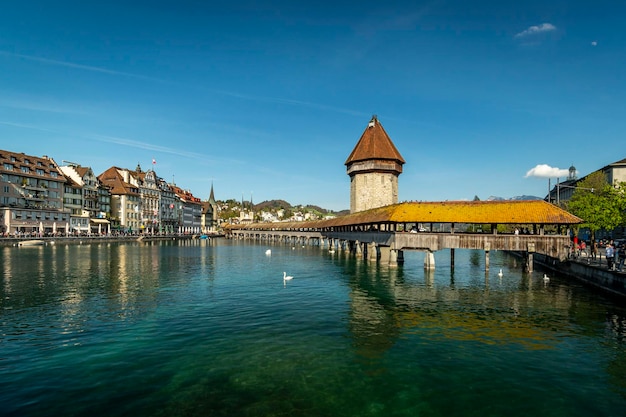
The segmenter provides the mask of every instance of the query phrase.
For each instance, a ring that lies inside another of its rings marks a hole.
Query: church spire
[[[216,202],[214,195],[213,182],[211,183],[211,187],[209,199],[208,201],[212,204],[215,204]]]

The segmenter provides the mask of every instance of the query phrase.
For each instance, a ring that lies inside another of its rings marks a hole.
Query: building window
[[[12,171],[13,169],[13,165],[9,163],[4,163],[4,169],[8,171]]]
[[[25,173],[29,173],[30,171],[28,167],[24,166],[22,166],[21,169],[22,172]]]

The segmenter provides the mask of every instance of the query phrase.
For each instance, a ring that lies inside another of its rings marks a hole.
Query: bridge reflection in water
[[[403,250],[418,250],[426,252],[424,267],[428,269],[435,268],[433,252],[445,249],[451,250],[451,265],[454,266],[454,249],[479,249],[485,251],[485,268],[489,270],[489,251],[494,250],[513,251],[523,253],[526,260],[526,270],[533,271],[533,254],[538,253],[560,261],[566,259],[570,249],[569,227],[582,222],[579,218],[549,203],[540,200],[508,202],[480,202],[402,203],[370,210],[328,220],[304,222],[257,223],[242,225],[231,225],[225,228],[227,237],[233,238],[306,245],[311,244],[332,250],[344,251],[369,260],[395,266],[404,261]],[[454,227],[459,224],[490,224],[492,233],[457,233]],[[498,234],[497,225],[517,225],[533,232],[529,234]],[[430,224],[430,232],[410,233],[410,225]],[[434,224],[446,224],[447,232],[432,232]]]

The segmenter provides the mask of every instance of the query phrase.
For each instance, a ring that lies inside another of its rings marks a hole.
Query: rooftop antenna
[[[76,167],[80,166],[80,164],[73,162],[65,160],[61,161],[65,164],[68,164],[66,165]]]

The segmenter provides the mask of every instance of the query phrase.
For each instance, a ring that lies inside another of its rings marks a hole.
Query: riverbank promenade
[[[8,237],[0,238],[0,246],[28,246],[60,244],[86,244],[91,243],[114,242],[154,241],[186,239],[215,238],[224,236],[219,234],[202,235],[194,234],[165,234],[163,235],[103,235],[81,236],[53,236],[39,237],[35,236],[25,237]]]
[[[571,254],[565,261],[557,262],[553,259],[548,257],[540,256],[535,256],[535,262],[552,271],[556,274],[566,277],[569,279],[575,279],[602,292],[622,299],[626,297],[626,268],[617,269],[615,265],[610,269],[602,248],[601,248],[597,256],[593,257],[587,252],[582,252],[575,254]]]

